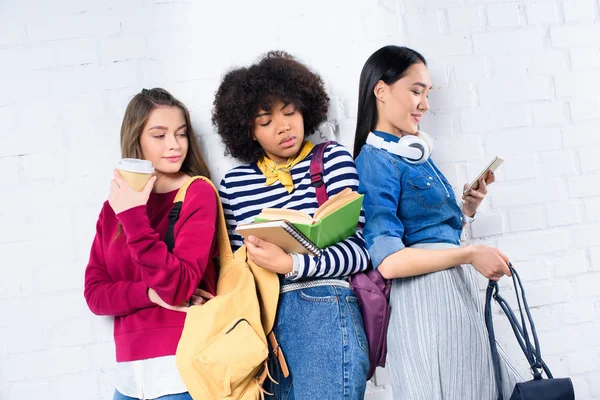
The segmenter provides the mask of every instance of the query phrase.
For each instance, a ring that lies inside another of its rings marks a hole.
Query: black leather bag
[[[574,400],[575,396],[571,378],[554,379],[549,369],[543,360],[537,335],[527,302],[521,280],[515,269],[510,267],[513,282],[519,308],[520,322],[512,311],[504,298],[500,295],[497,282],[490,280],[486,291],[485,320],[490,342],[492,358],[494,366],[496,383],[499,395],[497,400],[504,400],[502,389],[502,380],[500,372],[500,366],[492,320],[491,299],[496,300],[508,318],[516,338],[528,361],[533,375],[533,380],[517,383],[509,400]],[[526,322],[525,316],[529,323],[533,342],[532,344]],[[542,378],[542,371],[546,374],[547,379]]]

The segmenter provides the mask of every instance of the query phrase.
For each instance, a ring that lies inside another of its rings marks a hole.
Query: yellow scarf
[[[286,164],[281,165],[265,156],[257,162],[257,166],[266,177],[265,186],[269,186],[279,181],[286,189],[290,194],[294,189],[294,183],[290,172],[291,168],[303,160],[310,153],[314,146],[310,141],[305,141],[299,153],[294,157],[289,158]]]

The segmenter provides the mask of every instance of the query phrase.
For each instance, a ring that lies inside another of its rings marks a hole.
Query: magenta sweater
[[[212,187],[201,181],[196,181],[189,187],[178,221],[175,226],[175,246],[172,254],[168,250],[164,240],[168,225],[168,218],[177,190],[160,194],[152,193],[146,206],[138,206],[115,215],[108,202],[104,203],[97,224],[97,229],[85,275],[84,295],[91,311],[98,315],[114,316],[114,335],[116,347],[116,358],[118,362],[138,360],[175,354],[185,320],[185,313],[168,310],[151,303],[147,296],[147,288],[153,288],[166,303],[176,305],[188,300],[196,288],[200,287],[215,294],[217,274],[213,259],[217,254],[215,235],[217,208],[217,198]],[[116,237],[119,222],[122,226],[122,232]]]

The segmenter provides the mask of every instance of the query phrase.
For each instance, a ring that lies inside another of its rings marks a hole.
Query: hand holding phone
[[[498,157],[494,157],[494,158],[484,169],[471,183],[471,184],[464,189],[463,193],[466,193],[471,190],[477,190],[479,187],[479,182],[482,177],[487,181],[490,172],[494,172],[502,163],[504,160]]]

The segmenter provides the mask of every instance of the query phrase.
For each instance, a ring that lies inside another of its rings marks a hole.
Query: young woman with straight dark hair
[[[364,235],[373,264],[385,278],[392,279],[391,306],[392,311],[388,333],[388,359],[394,398],[417,400],[495,400],[497,393],[489,343],[483,316],[483,304],[478,290],[477,271],[488,279],[498,280],[505,275],[510,275],[508,258],[497,249],[487,246],[459,246],[463,224],[472,219],[487,192],[487,186],[494,181],[493,175],[481,180],[479,188],[465,193],[462,205],[458,205],[451,185],[429,157],[433,149],[433,142],[425,133],[419,131],[419,122],[429,107],[427,95],[432,86],[424,56],[407,47],[385,46],[374,53],[365,63],[360,77],[358,115],[354,152],[360,180],[359,192],[363,193],[366,221]],[[516,382],[523,379],[501,351],[504,397],[509,398]]]

